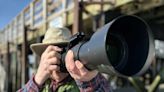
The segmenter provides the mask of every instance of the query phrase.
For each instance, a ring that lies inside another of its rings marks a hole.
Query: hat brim
[[[61,42],[59,43],[41,43],[31,44],[31,46],[30,47],[33,52],[37,55],[41,57],[42,54],[49,45],[52,45],[57,46],[63,48],[61,47],[66,47],[68,44],[68,42]]]

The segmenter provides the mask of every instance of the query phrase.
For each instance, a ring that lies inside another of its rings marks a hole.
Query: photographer
[[[65,65],[68,72],[68,73],[61,72],[60,65],[61,56],[60,52],[62,52],[62,46],[66,45],[68,42],[71,35],[70,31],[66,28],[56,28],[52,27],[47,30],[47,31],[42,42],[42,43],[31,44],[32,51],[36,54],[41,57],[40,62],[38,69],[36,73],[28,82],[24,87],[17,91],[20,92],[111,92],[108,81],[96,70],[94,70],[90,71],[85,68],[83,64],[79,61],[78,60],[74,61],[74,56],[72,51],[70,49],[66,55],[65,60]]]

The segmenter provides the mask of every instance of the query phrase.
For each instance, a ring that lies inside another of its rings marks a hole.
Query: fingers
[[[47,58],[49,58],[56,57],[60,59],[61,58],[61,54],[60,54],[56,51],[51,51],[47,54]]]
[[[49,45],[45,51],[45,53],[49,53],[49,52],[54,50],[55,51],[62,51],[62,49],[57,46],[54,46],[50,45],[50,47]]]
[[[35,79],[38,84],[43,84],[45,81],[47,79],[51,76],[52,72],[60,72],[60,67],[57,65],[60,64],[60,60],[61,56],[58,52],[62,51],[62,49],[56,46],[48,46],[47,48],[42,54],[39,66],[36,74]]]
[[[50,65],[48,68],[49,71],[59,71],[60,69],[61,68],[57,65]]]
[[[77,60],[76,62],[75,60],[75,64],[79,71],[82,76],[87,74],[88,71],[85,67],[81,62]]]
[[[49,65],[56,65],[54,64],[59,65],[60,64],[60,60],[56,57],[55,57],[48,59],[47,62]]]
[[[57,53],[62,51],[62,49],[56,46],[49,45],[51,46],[48,46],[44,52],[43,52],[41,57],[43,58],[47,57],[51,57],[57,55],[55,56],[61,57],[59,56],[58,55]],[[52,53],[52,51],[53,51],[53,52]],[[47,54],[48,54],[48,55],[47,56]]]
[[[41,59],[49,64],[60,64],[61,54],[57,53],[62,50],[62,49],[56,46],[48,46],[46,50],[44,52],[41,57]]]
[[[51,72],[53,70],[54,71],[58,71],[59,70],[59,66],[58,65],[60,64],[60,60],[61,56],[58,52],[62,50],[62,49],[56,46],[48,46],[47,48],[43,53],[41,57],[41,61],[44,62],[42,64],[44,65],[45,64],[46,69],[45,67],[45,69]]]
[[[69,50],[66,56],[66,61],[65,59],[66,63],[66,66],[68,71],[72,71],[72,72],[76,70],[79,70],[81,72],[79,73],[85,74],[87,71],[88,73],[88,71],[83,64],[79,61],[78,60],[74,61],[74,56],[72,51],[70,50]]]

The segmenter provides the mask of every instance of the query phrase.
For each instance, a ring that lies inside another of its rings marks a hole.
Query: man
[[[18,91],[21,92],[40,92],[38,91],[47,92],[109,92],[110,90],[109,84],[107,80],[96,70],[94,70],[90,71],[85,68],[83,64],[79,61],[78,60],[74,61],[74,56],[72,51],[70,49],[66,55],[65,60],[65,65],[68,72],[69,73],[65,73],[60,71],[62,67],[60,67],[61,61],[61,56],[60,52],[64,49],[62,47],[66,46],[68,43],[69,39],[71,35],[70,31],[66,28],[56,28],[52,27],[47,30],[47,31],[42,42],[43,43],[32,44],[31,47],[32,51],[36,54],[41,57],[39,66],[36,75],[32,77],[29,81],[23,88]]]

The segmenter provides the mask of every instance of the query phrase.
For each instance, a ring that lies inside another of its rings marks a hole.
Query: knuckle
[[[50,61],[47,61],[52,63],[50,64],[59,64],[59,61],[57,57],[54,57],[48,60]]]
[[[56,64],[60,64],[60,61],[56,56],[55,59]]]
[[[58,46],[54,46],[55,51],[56,50],[60,48]]]
[[[55,62],[59,61],[58,60],[57,57],[54,57],[53,60]]]
[[[50,69],[48,70],[53,71],[51,70],[55,71],[58,71],[59,70],[59,66],[55,65],[52,66],[48,68]]]
[[[57,52],[55,51],[53,51],[53,55],[56,56],[57,56]]]
[[[59,70],[59,66],[57,65],[56,64],[54,68],[56,69],[54,70]]]
[[[53,47],[54,46],[50,45],[46,48],[46,51],[50,51]]]
[[[46,56],[49,58],[55,57],[55,53],[54,55],[55,51],[50,51]]]
[[[49,45],[48,48],[51,49],[54,47],[51,45]]]

